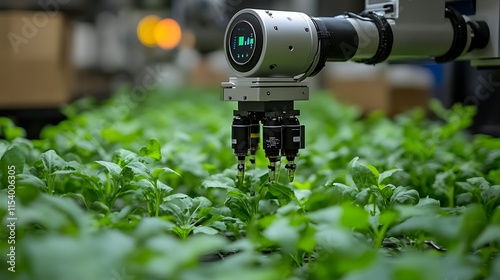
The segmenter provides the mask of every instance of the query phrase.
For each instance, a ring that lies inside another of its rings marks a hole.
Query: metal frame
[[[256,102],[287,101],[309,100],[309,88],[307,82],[300,82],[292,78],[253,78],[231,77],[229,82],[224,82],[221,84],[223,91],[221,99],[225,101]]]

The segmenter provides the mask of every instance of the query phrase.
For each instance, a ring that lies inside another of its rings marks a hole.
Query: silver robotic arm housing
[[[301,80],[318,72],[326,61],[346,61],[350,60],[372,64],[380,63],[388,60],[409,59],[422,59],[435,58],[437,62],[447,62],[469,55],[467,59],[486,59],[490,57],[470,56],[473,51],[486,48],[490,41],[490,34],[487,22],[462,15],[450,7],[446,7],[444,0],[426,0],[414,1],[399,1],[397,14],[389,13],[384,9],[367,11],[359,15],[352,13],[326,18],[314,18],[298,12],[272,11],[249,9],[242,10],[233,17],[226,31],[224,44],[228,62],[238,76],[247,77],[286,77]],[[237,56],[245,56],[244,60]]]
[[[305,73],[313,65],[318,55],[318,33],[312,19],[305,14],[296,12],[272,11],[245,9],[237,13],[230,22],[226,32],[224,46],[228,63],[239,76],[264,77],[293,77]]]
[[[231,20],[226,31],[224,45],[227,61],[237,76],[222,84],[223,90],[222,101],[238,101],[238,109],[234,113],[232,132],[232,146],[238,159],[239,179],[243,180],[246,158],[250,151],[250,162],[255,164],[255,153],[259,147],[260,129],[262,124],[263,148],[269,161],[269,178],[273,182],[277,166],[282,156],[287,158],[288,177],[292,181],[296,167],[295,160],[299,150],[304,148],[305,130],[296,117],[301,113],[294,109],[294,101],[307,100],[309,96],[308,86],[303,80],[320,72],[327,61],[354,61],[369,64],[377,64],[386,61],[402,59],[434,59],[440,63],[461,59],[468,59],[479,65],[500,65],[499,53],[500,45],[500,0],[477,0],[477,16],[466,16],[459,13],[444,0],[366,0],[366,11],[360,14],[346,13],[333,17],[316,18],[297,12],[245,9],[238,12]],[[490,33],[491,26],[494,32]]]

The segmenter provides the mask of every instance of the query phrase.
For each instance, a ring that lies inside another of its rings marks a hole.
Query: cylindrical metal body
[[[308,70],[314,63],[315,57],[318,52],[318,41],[316,29],[314,24],[310,17],[303,13],[279,11],[270,11],[250,9],[244,9],[237,13],[233,18],[226,31],[225,44],[226,55],[228,62],[240,76],[258,76],[262,77],[275,76],[291,77],[302,74]],[[238,37],[237,30],[239,22],[248,22],[252,25],[255,32],[254,36],[255,40],[253,58],[245,65],[238,65],[235,60],[231,52],[235,53],[243,46],[238,46],[239,41],[235,44],[235,36]]]
[[[302,146],[302,131],[301,126],[297,118],[293,117],[291,118],[287,118],[282,127],[282,135],[283,139],[282,150],[283,150],[282,154],[288,158],[293,156],[293,158],[297,156],[299,150]]]
[[[266,118],[263,123],[263,148],[266,153],[266,157],[275,158],[279,157],[280,150],[282,149],[282,127],[279,121],[275,118]]]
[[[232,126],[232,146],[237,156],[246,156],[250,147],[250,122],[248,118],[234,118]]]
[[[344,61],[351,60],[375,65],[386,60],[435,58],[437,62],[445,62],[453,60],[476,48],[485,48],[489,41],[488,25],[483,22],[474,22],[463,16],[455,10],[447,7],[442,14],[442,19],[438,13],[433,13],[432,20],[426,21],[424,14],[421,21],[408,14],[397,19],[388,19],[377,13],[369,12],[358,15],[350,13],[334,17],[311,18],[303,13],[246,9],[239,12],[232,19],[226,31],[225,48],[228,62],[239,76],[252,77],[292,77],[302,79],[319,72],[327,61]]]
[[[394,37],[394,42],[391,54],[391,59],[412,58],[430,58],[442,56],[452,47],[454,34],[453,27],[448,19],[445,19],[443,23],[439,25],[426,25],[424,21],[420,24],[396,24],[394,21],[390,21]]]
[[[440,56],[444,54],[452,47],[454,31],[449,19],[445,19],[441,25],[420,23],[422,24],[396,24],[394,20],[389,20],[394,38],[390,58],[390,60],[413,58],[431,58]],[[330,50],[328,56],[328,61],[337,61],[344,56],[348,58],[339,61],[367,59],[373,57],[376,53],[379,46],[379,31],[374,22],[352,18],[345,16],[338,16],[333,18],[322,18],[332,37],[331,42],[334,46],[329,48],[335,48],[335,51]],[[355,35],[350,38],[344,39],[345,34],[353,34],[349,31],[352,27]],[[339,34],[339,29],[344,30],[344,33]],[[346,26],[341,29],[341,25]]]

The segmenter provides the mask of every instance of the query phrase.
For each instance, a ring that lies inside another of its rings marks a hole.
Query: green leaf
[[[495,280],[499,278],[500,278],[500,256],[497,256],[492,262],[491,266],[491,270],[489,276],[485,279],[488,280]]]
[[[436,211],[440,209],[440,203],[438,200],[431,198],[427,197],[425,198],[421,198],[415,208],[420,209],[425,209],[432,210]]]
[[[342,205],[342,210],[343,208],[341,219],[341,224],[345,227],[349,229],[353,229],[360,230],[368,229],[370,225],[369,220],[369,213],[363,208],[351,204],[347,204]]]
[[[475,248],[479,248],[483,246],[492,245],[496,243],[497,246],[500,245],[500,225],[490,225],[485,228],[485,229],[478,237],[474,242],[473,245]]]
[[[133,235],[140,240],[145,240],[158,235],[162,235],[171,230],[174,226],[174,224],[168,221],[164,220],[160,218],[152,217],[144,217],[133,231]]]
[[[349,173],[352,177],[352,178],[358,189],[362,190],[363,189],[369,188],[372,186],[378,186],[378,179],[371,169],[366,166],[359,163],[358,158],[354,158],[349,165]]]
[[[131,171],[134,175],[134,177],[146,178],[146,179],[150,180],[151,178],[151,174],[149,169],[144,163],[137,161],[133,161],[129,163],[123,168],[129,172]]]
[[[252,213],[251,209],[250,204],[246,196],[238,190],[232,190],[227,193],[227,198],[224,204],[229,208],[235,217],[239,219],[243,222],[248,223],[252,217]]]
[[[20,183],[19,177],[16,181],[15,195],[17,200],[21,203],[25,205],[28,205],[33,201],[38,198],[38,197],[43,191],[39,188],[35,186],[27,185],[23,183]],[[0,216],[2,216],[2,211],[0,207]],[[4,205],[8,205],[6,201]],[[9,194],[7,191],[4,193]],[[24,174],[19,174],[22,175],[26,175]]]
[[[96,163],[104,167],[111,176],[115,178],[119,177],[120,174],[122,170],[122,168],[116,164],[112,162],[102,161],[96,161]]]
[[[493,224],[500,225],[500,207],[497,207],[493,212],[491,216],[491,218],[490,223]]]
[[[377,171],[376,167],[370,164],[367,164],[366,167],[370,169],[376,178],[379,178],[380,174],[378,170]]]
[[[142,157],[143,156],[148,157],[154,160],[154,161],[158,161],[162,159],[161,152],[161,145],[159,141],[155,139],[150,139],[145,147],[141,148],[140,152]]]
[[[199,226],[201,227],[196,227],[193,229],[193,233],[196,234],[217,235],[216,234],[220,233],[215,229],[207,226]]]
[[[138,155],[128,150],[123,149],[119,149],[113,154],[112,161],[116,163],[121,167],[123,167],[132,162],[137,160],[139,158]]]
[[[89,217],[72,199],[68,198],[55,197],[44,194],[40,194],[34,201],[30,202],[30,207],[22,208],[18,208],[18,215],[24,218],[18,220],[18,224],[19,228],[25,228],[29,225],[33,224],[37,224],[42,228],[49,232],[57,232],[71,234],[82,234],[91,230]]]
[[[12,141],[17,138],[20,137],[25,137],[26,133],[24,129],[20,127],[17,127],[11,119],[4,117],[0,117],[0,136],[3,135],[8,141]]]
[[[343,213],[343,208],[339,206],[334,206],[326,208],[320,210],[309,213],[308,212],[308,217],[314,222],[318,224],[323,224],[340,225],[340,223]]]
[[[413,216],[407,219],[402,222],[391,227],[388,232],[388,235],[393,236],[397,236],[418,233],[425,233],[434,238],[439,242],[450,243],[449,245],[454,245],[459,231],[459,217],[443,217],[435,215],[419,215],[417,216]]]
[[[289,203],[292,200],[296,200],[295,194],[292,189],[285,185],[277,183],[273,183],[268,185],[268,189],[270,194],[279,199],[281,205],[285,205]]]
[[[8,150],[4,153],[0,160],[0,182],[3,187],[4,185],[6,189],[9,185],[9,181],[13,182],[17,180],[8,180],[10,176],[16,176],[20,175],[23,171],[24,166],[25,162],[25,158],[21,151],[18,147],[14,146]]]
[[[202,186],[205,188],[209,189],[214,188],[231,190],[235,188],[235,184],[234,179],[232,179],[223,174],[218,174],[211,176],[202,182]]]
[[[173,189],[167,185],[158,180],[157,181],[157,188],[167,193],[171,192],[172,190],[173,192]]]
[[[383,212],[382,212],[379,217],[379,223],[382,225],[387,225],[389,226],[395,223],[399,217],[398,212],[392,210],[388,210]]]
[[[138,181],[132,183],[140,189],[144,189],[145,190],[149,189],[153,190],[154,188],[154,186],[152,182],[148,180],[143,178]]]
[[[345,202],[352,202],[358,193],[357,188],[338,183],[332,184],[334,185],[317,188],[314,189],[307,200],[304,207],[308,210],[313,211],[329,207],[329,206],[342,204]]]
[[[419,201],[419,195],[417,191],[413,189],[409,189],[400,186],[395,189],[393,194],[390,199],[390,203],[392,206],[397,204],[402,205],[416,205]]]
[[[488,224],[485,211],[481,205],[474,204],[468,207],[464,213],[461,219],[459,234],[460,234],[460,242],[466,246],[466,247],[462,249],[466,250],[471,247],[473,243],[478,237],[487,225]]]
[[[127,256],[134,254],[137,249],[134,240],[122,232],[115,230],[108,230],[89,235],[70,236],[61,234],[53,234],[33,235],[29,236],[20,243],[18,248],[22,255],[26,256],[25,262],[30,264],[30,269],[23,271],[33,273],[38,279],[47,279],[58,280],[71,279],[75,280],[98,279],[112,279],[123,275],[123,263]]]
[[[44,167],[48,174],[52,174],[57,171],[62,170],[68,167],[68,163],[64,160],[53,150],[49,150],[41,155],[41,159]]]
[[[500,185],[500,169],[495,169],[497,170],[492,170],[488,173],[488,177],[494,184],[499,185]]]
[[[355,200],[354,200],[356,204],[363,206],[367,205],[369,203],[370,195],[371,197],[371,192],[369,188],[366,188],[361,191],[355,196]]]
[[[473,194],[469,193],[464,193],[460,194],[455,197],[456,203],[457,205],[462,206],[468,205],[474,203],[478,203],[475,198]]]
[[[298,228],[290,225],[289,221],[285,218],[281,218],[276,220],[267,228],[263,231],[263,236],[272,241],[280,245],[280,246],[284,251],[286,253],[291,253],[296,250],[296,246],[300,238],[300,234]]]
[[[384,172],[380,174],[378,181],[379,184],[382,184],[384,181],[385,180],[393,176],[396,172],[403,171],[402,169],[391,169],[393,170],[384,171]]]
[[[164,167],[160,168],[156,168],[152,173],[153,178],[155,179],[159,179],[162,174],[168,173],[172,173],[180,177],[183,177],[180,174],[171,169],[167,167]]]
[[[109,213],[110,211],[109,207],[107,205],[100,201],[94,201],[91,206],[91,210],[92,209],[96,210],[100,212]]]
[[[343,184],[337,183],[332,184],[332,188],[337,195],[338,199],[338,203],[343,203],[348,201],[352,201],[356,196],[358,194],[358,190],[356,188],[352,187]]]

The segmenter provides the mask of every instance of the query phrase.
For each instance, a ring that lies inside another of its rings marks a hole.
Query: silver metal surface
[[[231,77],[229,82],[223,82],[221,85],[223,89],[222,98],[223,101],[245,101],[249,102],[262,101],[288,101],[309,100],[309,89],[307,83],[298,81],[292,78],[251,78]]]
[[[394,42],[390,60],[413,58],[428,58],[441,56],[448,52],[452,45],[454,32],[453,27],[448,19],[445,19],[445,0],[420,0],[416,1],[410,0],[399,0],[399,17],[395,20],[390,20],[391,25],[394,37]]]
[[[353,25],[358,35],[359,42],[357,51],[354,57],[355,60],[360,59],[365,59],[373,57],[376,53],[379,45],[379,37],[378,30],[376,26],[373,22],[367,21],[357,20],[359,19],[348,18],[349,22]]]

